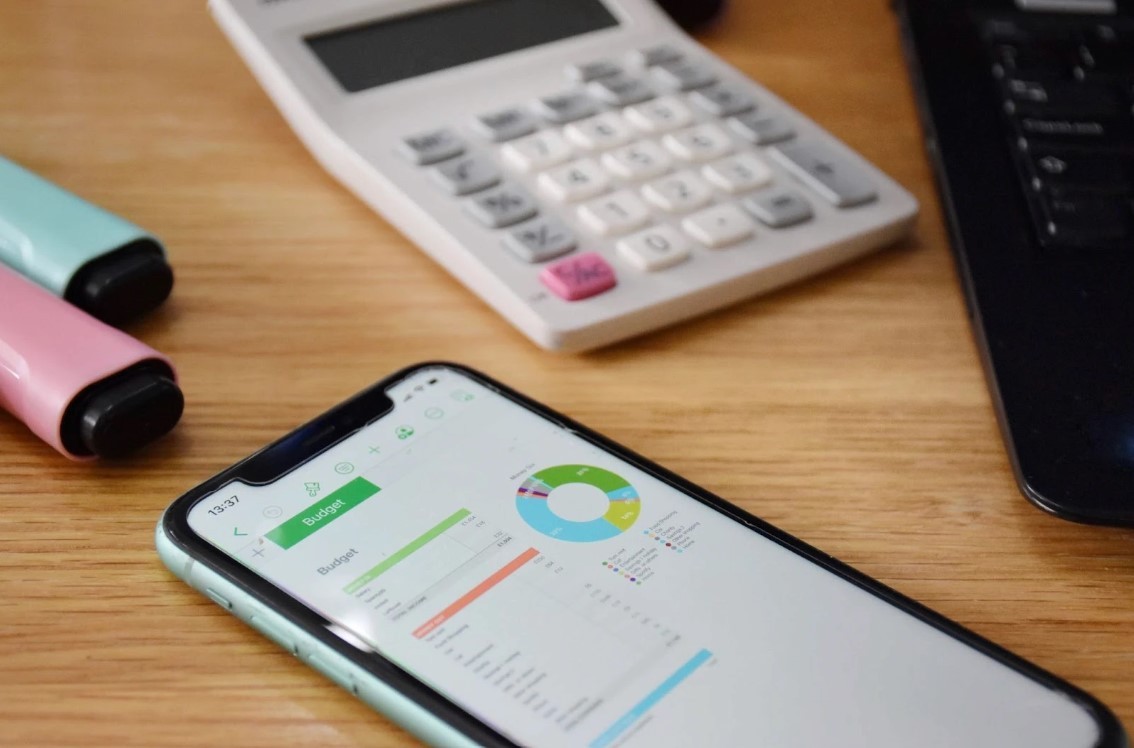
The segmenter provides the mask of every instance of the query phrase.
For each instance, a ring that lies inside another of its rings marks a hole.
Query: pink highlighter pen
[[[48,444],[73,460],[122,456],[168,433],[181,418],[184,402],[173,367],[164,356],[131,337],[99,321],[0,264],[0,407],[12,413]]]

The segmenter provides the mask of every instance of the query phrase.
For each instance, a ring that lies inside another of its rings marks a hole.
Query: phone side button
[[[291,654],[297,654],[297,647],[293,639],[284,632],[268,621],[265,618],[253,615],[248,620],[249,625],[276,643]]]
[[[350,676],[334,667],[329,664],[315,655],[309,655],[307,659],[308,664],[344,689],[351,693],[357,693],[357,689],[354,681]]]
[[[206,588],[204,591],[205,595],[226,610],[232,610],[233,606],[229,600],[211,588]]]

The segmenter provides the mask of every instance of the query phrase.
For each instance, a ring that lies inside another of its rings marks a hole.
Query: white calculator
[[[892,241],[909,229],[918,205],[904,189],[807,118],[688,38],[651,0],[212,0],[211,8],[223,29],[301,139],[325,168],[536,343],[548,349],[579,350],[598,347],[703,313],[811,275]]]

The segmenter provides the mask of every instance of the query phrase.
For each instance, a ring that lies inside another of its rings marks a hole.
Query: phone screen
[[[194,532],[330,621],[356,646],[387,658],[516,743],[545,746],[757,745],[762,746],[1006,746],[1089,748],[1101,737],[1093,715],[1074,700],[982,653],[597,444],[454,369],[420,369],[388,390],[394,410],[269,485],[231,484],[195,503],[187,518]]]

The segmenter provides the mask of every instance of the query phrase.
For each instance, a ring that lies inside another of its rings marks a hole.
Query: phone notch
[[[383,388],[371,387],[267,447],[241,465],[237,477],[251,485],[264,485],[272,483],[363,428],[393,411],[395,403]]]

